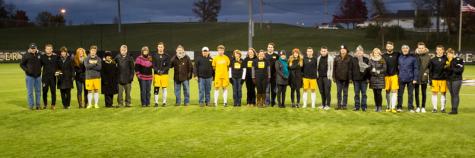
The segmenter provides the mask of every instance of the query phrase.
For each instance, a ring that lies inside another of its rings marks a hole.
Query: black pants
[[[71,98],[71,89],[60,89],[62,103],[64,108],[68,108],[70,106]]]
[[[459,93],[461,88],[462,82],[463,81],[460,80],[456,81],[447,81],[447,84],[449,92],[451,96],[451,101],[452,111],[454,112],[458,112],[458,106],[460,101],[459,97]]]
[[[427,84],[414,84],[416,106],[419,108],[420,107],[425,108],[426,98]],[[422,102],[420,102],[420,99],[419,94],[421,94],[422,98]],[[420,88],[421,91],[419,91],[419,86]],[[422,93],[419,93],[420,92]]]
[[[290,92],[291,98],[291,102],[294,103],[300,104],[300,95],[301,97],[300,93],[301,95],[300,91],[301,87],[292,87],[291,85],[290,90],[291,88],[291,94]]]
[[[105,98],[105,106],[108,107],[112,107],[113,105],[113,96],[115,95],[111,94],[104,94]]]
[[[286,93],[287,85],[277,85],[277,100],[279,107],[285,107],[285,103]]]
[[[317,81],[318,86],[319,90],[322,100],[322,106],[326,106],[330,107],[331,99],[331,80],[326,77],[319,77]]]
[[[276,78],[272,79],[271,79],[266,92],[266,104],[271,105],[275,105],[277,85],[275,79]]]
[[[263,77],[257,77],[256,80],[256,84],[257,94],[266,94],[266,90],[268,85],[267,79]]]
[[[338,80],[336,81],[337,85],[337,95],[338,105],[345,107],[347,106],[348,93],[349,81],[347,80]]]
[[[253,82],[251,77],[247,77],[245,81],[246,82],[247,94],[247,104],[256,104],[256,92],[255,88],[256,86]]]
[[[374,99],[376,108],[377,107],[382,107],[382,89],[373,89]]]
[[[414,83],[413,85],[412,81],[406,82],[399,81],[399,86],[397,100],[397,109],[402,109],[403,100],[404,90],[407,85],[408,97],[408,108],[409,110],[413,110],[414,109],[413,102],[413,95]]]
[[[48,104],[48,92],[50,88],[51,94],[51,105],[56,105],[56,79],[54,78],[51,79],[47,79],[43,81],[43,87],[42,85],[43,91],[43,101],[45,108]]]

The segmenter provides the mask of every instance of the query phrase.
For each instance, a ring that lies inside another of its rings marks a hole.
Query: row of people
[[[402,112],[404,89],[408,89],[408,111],[413,112],[425,112],[426,92],[427,84],[431,84],[433,112],[437,112],[437,94],[441,93],[441,112],[445,112],[445,94],[448,89],[452,96],[452,113],[456,115],[459,102],[458,94],[460,90],[463,70],[463,60],[457,57],[452,49],[445,50],[442,45],[437,45],[435,57],[431,58],[424,43],[418,42],[415,53],[411,53],[408,45],[403,45],[400,52],[394,51],[394,43],[387,42],[385,52],[375,47],[367,58],[361,45],[357,47],[353,56],[349,55],[349,49],[342,45],[337,56],[329,55],[327,46],[320,47],[320,56],[314,55],[313,47],[308,47],[304,56],[297,47],[289,55],[283,50],[276,53],[274,43],[269,43],[266,51],[249,48],[244,58],[240,50],[234,50],[231,58],[225,55],[225,48],[222,44],[217,47],[217,55],[211,59],[209,47],[203,47],[201,56],[196,57],[193,65],[191,58],[185,54],[183,46],[179,45],[176,49],[176,55],[171,57],[164,52],[166,46],[161,41],[157,45],[157,53],[151,53],[148,47],[142,47],[141,53],[135,60],[128,54],[126,45],[120,46],[120,54],[114,57],[108,51],[104,56],[103,60],[97,56],[97,47],[91,45],[88,56],[83,48],[78,48],[71,58],[66,47],[61,47],[59,56],[54,55],[52,45],[46,44],[44,54],[40,53],[35,44],[31,44],[20,65],[26,74],[28,93],[28,101],[30,108],[40,109],[39,96],[41,83],[43,90],[43,109],[48,107],[47,93],[50,89],[52,98],[51,108],[55,109],[56,83],[60,89],[64,108],[69,108],[71,99],[70,92],[75,80],[77,89],[79,108],[98,108],[99,90],[104,94],[106,107],[112,107],[114,94],[118,94],[118,105],[128,107],[131,103],[131,84],[135,75],[139,81],[142,107],[150,106],[151,87],[153,87],[155,106],[167,105],[168,70],[174,68],[173,78],[177,105],[181,105],[181,92],[183,88],[184,106],[189,105],[190,81],[194,76],[199,84],[199,106],[218,106],[218,97],[222,94],[224,106],[227,106],[227,87],[232,84],[234,106],[241,106],[242,86],[245,82],[247,90],[247,105],[285,107],[286,91],[288,85],[291,91],[291,106],[307,108],[309,94],[312,108],[316,108],[316,92],[318,87],[321,97],[321,109],[330,110],[332,81],[337,85],[337,110],[347,109],[348,95],[348,88],[351,80],[354,86],[354,110],[367,111],[367,87],[373,89],[376,112],[382,112],[382,90],[386,90],[387,112]],[[214,86],[214,102],[210,104],[210,94]],[[416,109],[413,104],[413,91],[416,95]],[[301,89],[303,89],[303,105],[300,104]],[[159,103],[159,91],[162,91],[162,102]],[[36,101],[32,95],[35,91]],[[84,92],[84,102],[82,98]]]

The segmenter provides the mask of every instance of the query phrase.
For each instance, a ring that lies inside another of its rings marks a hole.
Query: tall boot
[[[84,106],[83,107],[82,96],[81,95],[77,95],[77,99],[79,106],[79,108],[83,108]]]

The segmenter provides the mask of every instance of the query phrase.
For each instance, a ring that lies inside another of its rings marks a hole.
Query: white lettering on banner
[[[19,61],[17,62],[21,61],[22,57],[22,52],[16,51],[9,52],[7,51],[0,51],[0,62],[14,62]],[[24,55],[24,52],[23,53]]]
[[[466,53],[465,56],[465,61],[464,62],[468,63],[472,63],[473,62],[472,57],[472,53]]]

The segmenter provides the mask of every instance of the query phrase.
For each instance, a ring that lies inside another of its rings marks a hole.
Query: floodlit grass
[[[65,109],[33,111],[28,110],[27,105],[24,75],[17,64],[1,64],[0,69],[1,80],[0,93],[0,157],[475,157],[475,105],[470,103],[475,101],[475,87],[463,86],[461,93],[460,115],[453,116],[439,113],[435,114],[431,113],[419,114],[405,112],[396,114],[372,112],[374,108],[372,90],[368,91],[370,111],[366,112],[340,111],[321,111],[310,109],[231,107],[201,108],[196,105],[198,97],[197,83],[194,79],[191,83],[191,105],[187,107],[174,107],[173,87],[169,88],[168,106],[163,108],[139,108],[139,93],[137,80],[133,86],[133,108],[107,109],[103,107],[103,95],[100,99],[101,109],[78,109],[74,89],[72,95],[72,109]],[[466,76],[475,76],[475,66],[467,66]],[[335,84],[332,88],[332,107],[336,102]],[[353,101],[352,86],[350,86],[349,102],[351,108]],[[58,92],[58,107],[62,107]],[[432,109],[428,99],[428,110]],[[321,96],[317,96],[318,104]],[[230,91],[229,98],[233,98]]]

